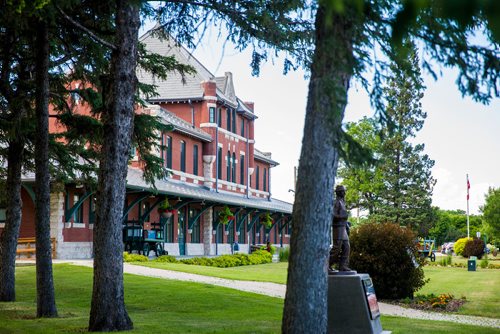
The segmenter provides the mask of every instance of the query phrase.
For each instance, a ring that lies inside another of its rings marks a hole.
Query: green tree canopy
[[[487,226],[487,233],[491,234],[495,241],[500,240],[500,188],[496,188],[490,187],[485,197],[485,204],[480,208],[483,214],[483,218]]]

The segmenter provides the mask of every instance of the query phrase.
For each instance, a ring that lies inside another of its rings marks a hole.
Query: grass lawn
[[[451,268],[426,266],[424,269],[426,277],[431,279],[417,294],[424,294],[433,293],[437,294],[446,293],[451,293],[457,298],[465,296],[468,302],[457,313],[464,314],[500,318],[499,306],[500,292],[500,270],[492,269],[482,269],[478,268],[476,272],[468,272],[466,268]],[[231,279],[273,282],[282,284],[286,284],[287,262],[260,265],[246,266],[227,268],[208,267],[175,263],[162,263],[149,262],[136,264],[157,268],[186,272]]]
[[[464,314],[483,316],[495,318],[500,318],[500,270],[494,269],[478,269],[474,272],[470,272],[465,268],[431,267],[427,266],[425,269],[426,278],[430,278],[430,282],[423,287],[417,294],[424,294],[433,293],[437,294],[444,293],[451,293],[457,298],[464,296],[469,301],[462,306],[459,313]]]
[[[134,264],[150,267],[203,275],[229,279],[238,280],[258,281],[279,283],[280,284],[286,284],[288,263],[286,262],[272,263],[260,265],[243,266],[226,268],[211,267],[207,266],[189,265],[178,263],[143,262],[138,262]]]
[[[281,299],[269,297],[208,285],[151,278],[129,275],[125,275],[125,296],[127,308],[136,328],[131,333],[279,333],[280,329],[283,303]],[[0,333],[83,333],[86,329],[89,314],[92,279],[92,269],[62,264],[54,266],[54,277],[57,305],[61,317],[56,319],[35,319],[35,267],[16,267],[17,303],[0,303]],[[439,334],[443,333],[466,334],[500,334],[500,329],[486,328],[442,322],[409,319],[394,317],[382,317],[382,324],[385,330],[391,330],[395,334]]]

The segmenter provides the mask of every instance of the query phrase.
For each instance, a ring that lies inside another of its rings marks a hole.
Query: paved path
[[[124,263],[124,272],[126,273],[156,278],[169,279],[216,285],[229,288],[281,298],[285,298],[286,285],[266,282],[244,281],[232,280],[200,275],[140,266],[128,263]],[[442,313],[422,311],[385,303],[379,303],[380,310],[383,315],[387,315],[404,317],[418,319],[446,321],[487,327],[500,328],[500,319],[496,319],[481,317]],[[63,261],[78,265],[92,267],[92,261],[86,260],[80,261]]]

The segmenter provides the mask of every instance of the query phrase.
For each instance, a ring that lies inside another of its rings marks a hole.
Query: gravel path
[[[124,272],[126,273],[150,277],[194,282],[215,285],[280,298],[285,298],[286,285],[266,282],[242,281],[225,279],[194,274],[160,269],[152,268],[124,263]],[[422,311],[385,303],[379,302],[380,312],[384,315],[398,316],[417,319],[447,321],[464,324],[487,327],[500,328],[500,319],[461,315]],[[92,261],[86,260],[80,261],[63,261],[78,265],[92,267]]]

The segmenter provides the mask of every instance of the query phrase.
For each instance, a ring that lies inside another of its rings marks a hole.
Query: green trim
[[[28,184],[22,183],[22,187],[26,190],[31,199],[33,203],[34,205],[36,200],[36,195],[33,189],[33,188],[32,184]]]
[[[188,229],[192,229],[195,223],[196,223],[203,213],[212,208],[215,204],[208,206],[202,210],[201,210],[199,214],[193,218],[191,222],[188,223]]]
[[[147,210],[145,212],[140,218],[140,221],[143,222],[147,216],[151,214],[151,213],[154,209],[156,207],[163,201],[166,199],[164,198],[158,198],[158,200]]]
[[[253,227],[257,221],[258,219],[259,221],[260,217],[264,212],[265,211],[257,211],[257,215],[252,219],[251,223],[249,223],[247,230],[248,231],[250,231]]]
[[[138,204],[143,200],[149,197],[150,195],[151,194],[147,193],[142,196],[140,196],[133,201],[126,209],[123,214],[122,221],[128,220],[127,219],[127,217],[129,213],[132,209],[134,207]]]
[[[289,224],[292,220],[291,217],[289,220],[288,218],[284,224],[283,223],[280,229],[279,230],[280,234],[281,232],[284,228],[285,226]]]
[[[65,222],[69,222],[78,209],[80,208],[84,201],[92,195],[95,193],[93,192],[90,192],[86,193],[79,199],[77,203],[74,203],[72,208],[66,210],[65,215]],[[67,192],[67,207],[69,204],[69,192]]]

